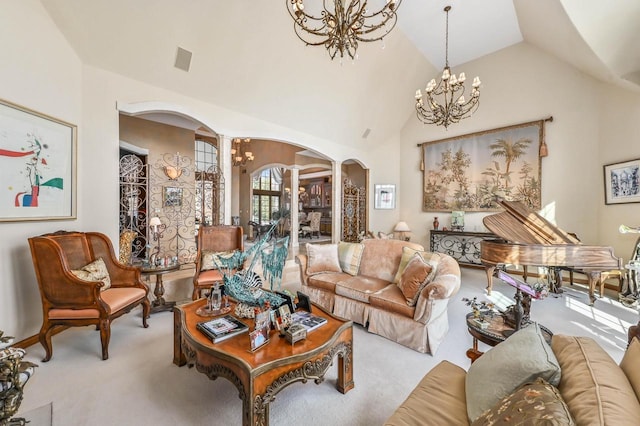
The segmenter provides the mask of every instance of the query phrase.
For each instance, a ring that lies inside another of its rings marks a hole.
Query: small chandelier
[[[339,51],[341,59],[345,53],[355,60],[358,42],[371,42],[381,40],[395,27],[397,19],[396,11],[402,0],[386,0],[386,4],[379,11],[371,12],[366,8],[368,0],[322,0],[322,9],[316,17],[305,11],[303,0],[286,0],[287,9],[294,20],[294,29],[298,37],[307,45],[317,46],[324,45],[332,60]],[[319,4],[320,0],[315,1]]]
[[[234,138],[232,141],[231,156],[232,154],[232,166],[242,166],[246,165],[246,163],[254,160],[254,156],[251,150],[251,139],[247,138],[243,139],[239,138]]]
[[[448,16],[451,6],[447,6],[443,9],[446,13],[446,32],[445,67],[441,79],[437,84],[434,78],[428,83],[425,89],[424,99],[421,91],[417,89],[415,97],[417,117],[425,124],[443,125],[446,129],[450,125],[470,116],[476,111],[479,105],[480,86],[481,82],[477,75],[473,81],[471,95],[469,100],[465,100],[464,93],[465,89],[464,84],[466,77],[464,71],[457,76],[451,73],[448,61]],[[442,95],[443,99],[439,102],[434,98]]]

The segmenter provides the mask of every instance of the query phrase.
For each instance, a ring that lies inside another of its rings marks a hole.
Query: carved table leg
[[[593,271],[591,272],[587,272],[589,289],[588,290],[590,302],[590,305],[594,305],[596,300],[595,291],[596,285],[600,282],[601,278],[601,272],[597,271]],[[601,296],[602,298],[602,293]]]
[[[352,344],[345,345],[345,350],[341,352],[338,352],[338,378],[337,387],[338,391],[344,394],[354,388],[353,373],[353,367]],[[352,342],[352,337],[350,337],[348,341]],[[352,334],[352,328],[348,329]]]
[[[155,300],[152,300],[151,313],[153,313],[170,310],[175,306],[175,302],[166,302],[163,296],[165,291],[164,288],[162,274],[156,274],[156,282],[155,286],[154,291]]]

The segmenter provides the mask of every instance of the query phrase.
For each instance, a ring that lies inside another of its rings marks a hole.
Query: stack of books
[[[327,319],[312,314],[312,313],[305,311],[299,311],[292,314],[292,323],[296,323],[300,324],[306,328],[307,332],[312,331],[321,326],[327,323]]]
[[[226,315],[222,317],[218,317],[210,320],[197,323],[196,327],[199,330],[213,341],[213,343],[217,343],[237,335],[247,332],[249,328],[247,325],[231,315]]]

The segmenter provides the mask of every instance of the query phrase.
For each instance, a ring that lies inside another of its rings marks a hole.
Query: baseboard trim
[[[34,335],[27,338],[14,343],[10,346],[25,349],[35,344],[39,343],[39,335]],[[68,326],[60,326],[53,329],[51,333],[52,336],[57,334],[69,328]]]

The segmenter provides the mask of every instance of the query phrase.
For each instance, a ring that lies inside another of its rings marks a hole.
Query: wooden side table
[[[507,339],[503,332],[514,329],[505,323],[502,316],[497,313],[485,315],[485,320],[489,323],[488,327],[484,329],[474,322],[474,314],[470,313],[466,315],[466,321],[469,333],[473,336],[473,347],[467,350],[466,354],[472,363],[484,353],[478,349],[478,341],[493,347]],[[546,340],[550,345],[553,333],[545,327],[539,324],[541,330]],[[532,323],[523,325],[526,327]]]
[[[167,273],[179,270],[180,265],[178,264],[167,266],[159,266],[155,267],[149,266],[141,266],[140,269],[142,275],[148,276],[155,275],[156,277],[156,281],[154,289],[154,294],[155,298],[152,302],[150,313],[172,310],[175,305],[175,302],[166,302],[163,296],[165,291],[162,276]]]

